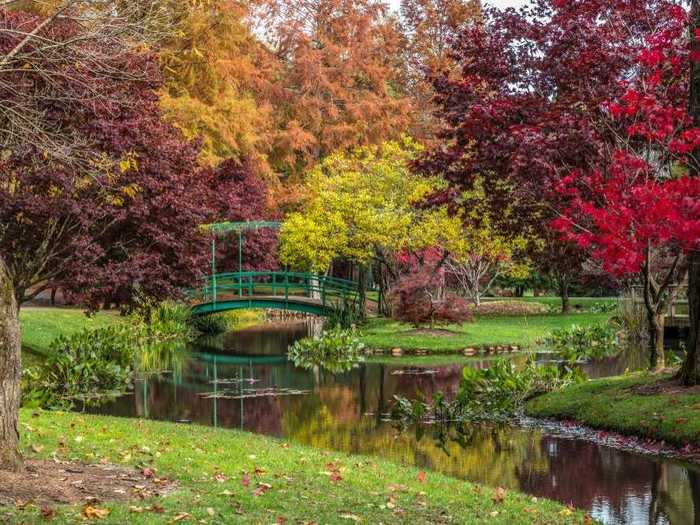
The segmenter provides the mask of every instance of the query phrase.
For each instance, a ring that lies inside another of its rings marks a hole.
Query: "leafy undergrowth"
[[[28,456],[53,457],[97,463],[109,462],[124,466],[133,466],[158,478],[176,479],[179,488],[171,495],[155,500],[92,503],[88,512],[101,523],[140,524],[179,522],[194,523],[405,523],[418,524],[467,523],[511,524],[544,523],[584,523],[588,521],[582,514],[555,503],[508,491],[477,486],[459,480],[372,458],[325,452],[247,433],[205,427],[54,412],[29,412],[22,411],[23,449]],[[79,506],[64,506],[40,509],[28,505],[21,509],[0,507],[0,523],[42,523],[49,510],[53,523],[74,523],[82,520],[86,508]]]
[[[611,430],[625,434],[660,440],[682,447],[688,444],[700,446],[700,389],[670,388],[670,375],[656,375],[645,373],[638,373],[633,375],[591,381],[533,399],[527,404],[526,411],[531,416],[574,420],[597,429]]]
[[[530,346],[538,339],[557,329],[568,328],[574,324],[585,326],[609,321],[610,314],[600,314],[580,313],[567,315],[557,314],[523,316],[480,317],[474,322],[444,327],[453,332],[452,335],[437,336],[417,333],[411,325],[382,318],[372,319],[360,329],[360,339],[369,348],[391,349],[398,347],[405,349],[425,349],[435,353],[451,353],[470,347],[477,347],[495,345],[509,345]]]

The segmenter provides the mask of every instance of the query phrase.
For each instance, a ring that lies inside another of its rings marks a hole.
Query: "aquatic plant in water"
[[[555,330],[544,338],[541,345],[548,350],[558,353],[563,359],[569,363],[600,359],[617,354],[620,349],[620,339],[614,327],[607,323],[601,323],[586,326],[572,325],[570,328]]]
[[[526,400],[536,395],[561,388],[584,380],[585,376],[579,369],[554,366],[541,366],[530,360],[523,368],[518,368],[511,360],[497,359],[490,368],[480,370],[470,367],[465,367],[457,396],[452,400],[448,400],[442,392],[434,394],[432,401],[428,403],[420,396],[413,400],[395,396],[396,402],[392,410],[391,418],[404,424],[425,423],[438,423],[477,422],[488,421],[505,422],[522,413]]]
[[[167,369],[176,369],[183,362],[187,342],[193,339],[196,333],[189,324],[189,308],[175,303],[162,303],[149,310],[147,314],[141,313],[132,315],[129,320],[114,326],[94,329],[87,328],[70,336],[60,336],[51,343],[49,356],[42,367],[25,370],[23,405],[28,406],[41,406],[47,408],[73,408],[77,402],[84,407],[98,405],[126,392],[131,386],[135,373],[159,373]]]
[[[342,373],[351,369],[358,363],[364,360],[364,344],[360,342],[353,330],[346,330],[339,328],[334,328],[324,332],[320,337],[310,337],[299,340],[289,347],[288,357],[297,367],[308,368],[319,367],[334,373]]]

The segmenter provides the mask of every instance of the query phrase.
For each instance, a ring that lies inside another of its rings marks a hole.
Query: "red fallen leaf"
[[[498,504],[502,503],[505,498],[506,493],[506,489],[502,487],[497,487],[494,494],[492,498],[492,501],[497,504]]]
[[[336,470],[331,472],[330,480],[334,483],[337,483],[343,479],[342,476],[339,471]]]
[[[287,521],[288,520],[284,517],[280,516],[279,518],[278,516],[276,523],[282,525],[286,523]]]
[[[165,511],[164,507],[161,506],[157,504],[153,504],[148,510],[149,510],[154,513],[164,513]]]
[[[155,474],[154,470],[151,468],[144,468],[142,471],[142,475],[147,478],[153,478]]]
[[[426,480],[427,476],[425,472],[424,471],[420,471],[417,475],[416,478],[420,483],[424,483]]]
[[[241,480],[241,484],[245,487],[248,487],[250,484],[250,477],[248,473],[246,473],[248,472],[244,473]]]
[[[222,473],[217,473],[215,476],[216,481],[220,483],[223,483],[227,480],[226,476]]]
[[[55,510],[45,505],[44,505],[40,507],[40,512],[44,520],[48,521],[52,521],[55,516]]]
[[[269,490],[273,487],[272,486],[266,483],[258,483],[258,487],[253,491],[253,496],[258,497],[263,495]]]

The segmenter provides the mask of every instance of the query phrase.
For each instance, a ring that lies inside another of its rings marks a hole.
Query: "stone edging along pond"
[[[515,353],[519,353],[525,349],[517,345],[488,345],[479,347],[470,347],[459,350],[447,349],[443,350],[439,349],[413,348],[409,348],[405,349],[398,347],[392,349],[372,348],[365,348],[364,353],[369,356],[378,356],[389,355],[395,357],[401,357],[406,355],[413,356],[442,355],[462,355],[468,357],[502,355]]]

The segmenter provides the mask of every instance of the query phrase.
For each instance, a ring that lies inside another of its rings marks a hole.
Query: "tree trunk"
[[[367,278],[367,274],[366,269],[364,265],[360,265],[358,269],[358,296],[359,306],[358,316],[361,321],[365,319],[366,315],[366,298]]]
[[[562,278],[560,282],[559,289],[559,293],[561,300],[561,313],[567,314],[571,312],[571,306],[569,294],[569,287],[567,279]]]
[[[690,327],[686,347],[687,354],[679,375],[683,384],[688,386],[700,384],[700,247],[689,255],[689,285],[688,292],[690,323]],[[696,126],[700,125],[700,63],[691,60],[689,112]],[[692,52],[700,50],[700,43],[698,39],[696,29],[700,27],[700,0],[691,0],[691,15],[689,31]],[[694,151],[689,164],[689,175],[695,177],[700,177],[700,148]]]
[[[700,251],[695,251],[690,254],[688,298],[689,304],[690,326],[686,347],[686,357],[680,372],[680,379],[684,385],[689,386],[700,384]]]
[[[21,350],[20,331],[17,305],[12,284],[8,275],[4,261],[0,258],[0,470],[20,471],[22,467],[22,460],[18,450],[19,438],[19,430],[18,421],[20,397],[21,365]]]
[[[647,313],[649,336],[649,348],[650,354],[649,369],[652,371],[658,371],[664,368],[665,363],[664,346],[664,333],[665,315],[648,311]]]

